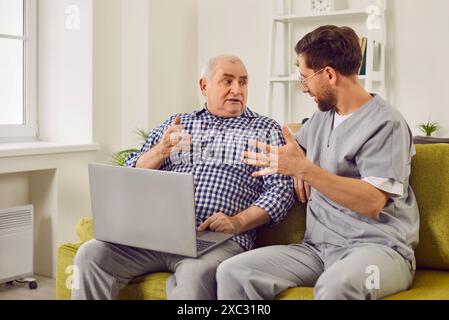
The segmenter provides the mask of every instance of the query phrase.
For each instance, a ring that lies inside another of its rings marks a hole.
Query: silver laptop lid
[[[128,168],[102,164],[89,164],[89,171],[92,209],[94,220],[94,228],[95,238],[99,240],[153,250],[194,257],[197,257],[193,176],[189,174],[144,169]]]

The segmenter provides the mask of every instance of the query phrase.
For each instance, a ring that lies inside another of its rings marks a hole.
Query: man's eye
[[[230,79],[224,79],[223,82],[225,85],[229,85],[232,84],[232,80]]]
[[[247,81],[246,80],[242,80],[239,82],[240,86],[246,86],[247,85]]]

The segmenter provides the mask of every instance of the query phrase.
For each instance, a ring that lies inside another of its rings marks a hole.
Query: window
[[[36,60],[37,8],[37,0],[0,0],[0,141],[35,140],[37,135],[37,127]]]

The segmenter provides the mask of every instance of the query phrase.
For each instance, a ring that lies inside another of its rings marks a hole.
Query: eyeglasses
[[[306,82],[313,77],[324,70],[325,70],[325,67],[317,71],[311,75],[305,78],[301,77],[300,75],[299,77],[300,87],[303,88],[306,86]]]

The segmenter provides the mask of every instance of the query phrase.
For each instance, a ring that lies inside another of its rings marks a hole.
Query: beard
[[[335,94],[329,89],[331,88],[325,88],[323,91],[321,99],[317,97],[318,105],[318,107],[321,112],[326,112],[331,110],[336,107],[337,102],[337,98]]]

